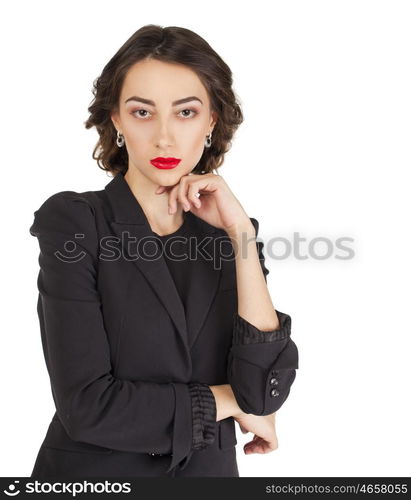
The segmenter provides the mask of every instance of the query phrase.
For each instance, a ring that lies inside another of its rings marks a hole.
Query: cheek
[[[182,145],[186,150],[188,152],[194,155],[197,155],[203,151],[205,138],[204,127],[196,127],[194,130],[194,128],[182,135],[180,140]]]
[[[141,130],[129,132],[127,136],[127,147],[129,151],[133,156],[138,157],[144,157],[146,152],[149,148],[150,142],[150,136],[147,131],[141,128]]]
[[[185,138],[182,145],[183,155],[185,159],[185,163],[190,172],[194,166],[199,162],[204,152],[204,148],[205,134],[202,132],[190,136],[191,139]]]

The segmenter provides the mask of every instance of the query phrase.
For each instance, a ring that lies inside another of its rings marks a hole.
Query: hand
[[[221,175],[209,173],[203,175],[191,174],[181,177],[179,183],[173,186],[159,186],[156,191],[156,194],[168,193],[169,214],[175,213],[177,206],[177,201],[181,203],[185,211],[191,210],[197,216],[213,226],[224,230],[228,233],[233,232],[239,228],[253,228],[252,223],[238,200],[232,192]],[[201,194],[200,199],[195,196],[196,192]]]
[[[278,448],[278,443],[275,426],[275,413],[268,415],[260,416],[250,414],[242,413],[233,417],[238,422],[243,433],[252,432],[254,433],[254,438],[249,442],[244,445],[244,453],[247,454],[258,453],[263,454],[271,452]]]

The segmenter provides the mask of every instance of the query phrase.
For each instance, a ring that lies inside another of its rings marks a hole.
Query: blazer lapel
[[[211,254],[211,261],[196,257],[196,262],[191,268],[187,309],[186,314],[183,305],[165,260],[155,252],[154,236],[145,213],[130,188],[122,173],[119,173],[104,187],[113,211],[114,220],[110,223],[114,233],[123,242],[131,237],[138,245],[131,245],[133,252],[129,252],[126,245],[122,245],[123,254],[134,263],[147,280],[168,312],[183,342],[187,349],[191,348],[201,329],[218,288],[219,280],[221,274],[220,270],[215,268],[214,261],[212,238],[207,238],[212,241],[205,245],[208,254]],[[189,217],[196,236],[212,235],[216,231],[214,227],[210,225],[190,212],[185,215]],[[148,255],[157,255],[157,258],[137,258],[131,255],[139,245],[139,252],[143,247]],[[144,237],[145,245],[138,244]]]
[[[188,293],[186,301],[186,319],[188,331],[188,340],[190,349],[192,348],[197,338],[206,319],[217,292],[221,275],[221,270],[216,267],[218,255],[214,237],[215,229],[190,212],[186,212],[192,223],[193,230],[191,234],[195,238],[193,247],[196,251],[188,276],[189,281],[188,286]]]

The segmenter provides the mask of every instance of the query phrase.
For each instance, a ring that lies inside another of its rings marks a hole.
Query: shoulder
[[[250,219],[255,229],[256,233],[257,236],[259,228],[259,223],[257,219],[252,217],[250,217]]]
[[[73,191],[62,191],[49,196],[34,213],[34,221],[30,228],[30,234],[37,237],[39,232],[59,231],[69,233],[81,230],[91,230],[95,223],[95,212],[90,194],[93,192],[78,193]]]
[[[45,199],[45,200],[40,206],[34,213],[41,212],[51,212],[54,210],[58,210],[70,208],[71,209],[74,205],[79,206],[83,206],[83,210],[88,209],[94,213],[93,206],[90,195],[94,192],[88,192],[80,193],[73,191],[62,191],[54,194]]]

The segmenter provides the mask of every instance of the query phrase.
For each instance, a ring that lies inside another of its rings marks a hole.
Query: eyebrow
[[[136,96],[132,96],[125,101],[125,104],[130,101],[135,101],[142,102],[142,103],[150,105],[155,106],[155,101]],[[203,102],[198,97],[194,96],[190,96],[190,97],[183,98],[172,102],[173,107],[174,106],[187,102],[191,101],[196,100],[203,104]]]

